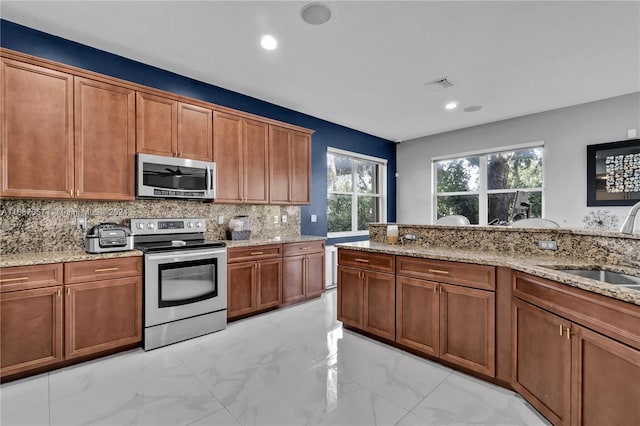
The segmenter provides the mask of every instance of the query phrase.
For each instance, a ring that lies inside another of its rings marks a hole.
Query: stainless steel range
[[[224,329],[227,322],[226,246],[224,242],[205,240],[205,218],[178,218],[174,219],[132,219],[130,224],[134,237],[134,247],[144,252],[144,349],[148,350]]]

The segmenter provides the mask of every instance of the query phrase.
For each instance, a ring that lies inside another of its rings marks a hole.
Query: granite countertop
[[[278,239],[260,239],[238,240],[226,240],[224,241],[227,245],[228,248],[244,247],[262,245],[276,244],[291,243],[311,241],[322,241],[326,240],[326,237],[316,236],[307,236],[303,235],[303,236],[286,237],[282,237]]]
[[[83,250],[70,250],[66,251],[40,252],[13,254],[3,254],[0,258],[0,267],[7,267],[24,266],[44,264],[78,261],[95,260],[139,256],[143,255],[142,251],[136,250],[98,254],[91,254],[87,253]]]
[[[386,244],[369,241],[358,241],[360,242],[342,243],[336,244],[337,247],[395,255],[429,258],[429,259],[451,261],[505,267],[562,283],[578,288],[638,305],[640,305],[640,289],[625,287],[607,283],[562,272],[556,269],[602,269],[640,277],[640,269],[621,266],[598,265],[591,262],[559,258],[511,255],[503,253],[440,248],[427,248],[408,244],[403,246]]]
[[[92,260],[126,257],[137,256],[142,256],[144,252],[137,250],[97,254],[91,254],[87,253],[83,250],[68,250],[66,251],[34,252],[15,254],[2,254],[0,257],[0,267],[6,267],[25,266],[42,264]],[[310,241],[323,241],[327,238],[318,236],[296,236],[294,237],[283,237],[278,240],[272,239],[228,240],[224,240],[228,248],[275,244],[290,243]]]

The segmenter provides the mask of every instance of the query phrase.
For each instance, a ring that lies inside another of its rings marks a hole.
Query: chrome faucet
[[[621,233],[630,234],[634,233],[634,227],[635,223],[636,215],[640,209],[640,202],[633,205],[624,221],[622,226],[620,230]]]

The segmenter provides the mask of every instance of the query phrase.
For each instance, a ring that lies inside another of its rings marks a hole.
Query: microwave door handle
[[[206,182],[207,188],[208,189],[212,189],[212,175],[210,167],[207,164],[206,169],[206,178],[207,184]]]

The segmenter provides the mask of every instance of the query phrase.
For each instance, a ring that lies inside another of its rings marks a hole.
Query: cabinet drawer
[[[470,264],[457,262],[441,261],[418,258],[403,256],[398,256],[396,259],[397,274],[409,277],[424,279],[481,289],[490,290],[495,290],[495,267],[491,266]]]
[[[283,244],[283,256],[291,256],[303,254],[320,252],[324,252],[325,248],[325,241],[309,241],[307,242],[302,242]]]
[[[233,248],[229,248],[227,252],[227,263],[233,263],[254,260],[258,260],[282,257],[282,244],[276,244],[272,245],[267,245],[243,247]]]
[[[592,329],[640,350],[640,307],[636,305],[555,282],[520,272],[513,271],[512,276],[512,291],[514,296],[557,314],[565,318]]]
[[[103,280],[133,276],[142,275],[142,257],[126,257],[118,258],[97,260],[73,262],[68,262],[64,264],[64,269],[65,283],[68,284],[99,280]]]
[[[345,249],[340,248],[338,251],[338,261],[339,265],[359,267],[360,268],[385,272],[394,272],[394,256],[385,254]]]
[[[1,268],[0,269],[0,292],[7,292],[11,291],[62,285],[63,279],[63,269],[61,263]]]

